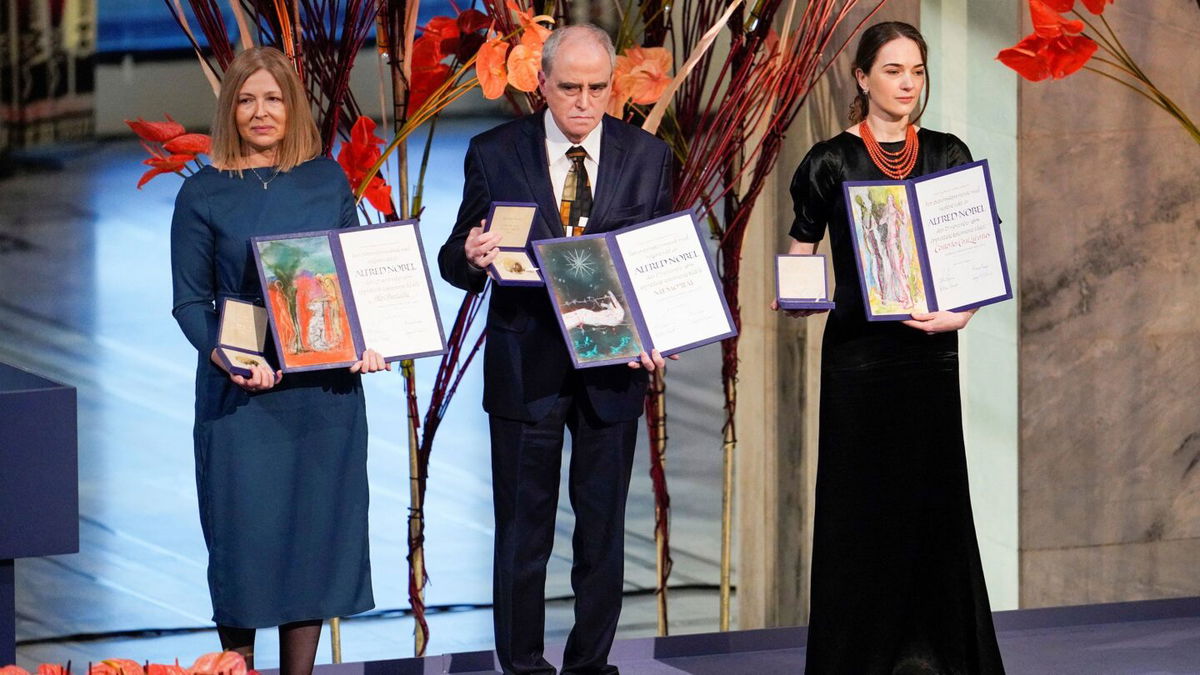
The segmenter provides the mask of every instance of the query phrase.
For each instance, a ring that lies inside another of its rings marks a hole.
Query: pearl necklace
[[[886,175],[895,180],[902,180],[912,171],[915,165],[919,149],[919,142],[917,134],[914,128],[911,124],[907,126],[904,145],[899,151],[893,152],[884,150],[873,134],[865,119],[859,126],[859,131],[874,164]]]

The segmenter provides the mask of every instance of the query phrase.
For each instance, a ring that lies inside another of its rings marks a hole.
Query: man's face
[[[599,124],[606,109],[611,95],[611,81],[612,71],[610,59],[605,49],[587,37],[573,37],[560,44],[550,73],[539,72],[539,86],[554,120],[558,127],[570,141],[577,144]]]

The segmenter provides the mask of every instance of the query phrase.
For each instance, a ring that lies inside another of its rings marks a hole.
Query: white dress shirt
[[[557,204],[561,203],[563,191],[572,162],[566,155],[567,150],[576,145],[583,147],[587,153],[584,162],[594,198],[597,178],[603,123],[598,124],[579,144],[572,143],[558,127],[548,109],[544,114],[547,154],[553,191]],[[580,227],[586,226],[586,222],[580,221]]]

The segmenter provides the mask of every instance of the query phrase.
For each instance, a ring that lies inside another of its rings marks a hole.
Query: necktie
[[[586,226],[592,205],[592,194],[588,174],[583,160],[587,155],[586,150],[579,146],[573,146],[565,153],[572,163],[567,176],[563,191],[560,207],[560,216],[565,234],[569,237],[581,234]]]

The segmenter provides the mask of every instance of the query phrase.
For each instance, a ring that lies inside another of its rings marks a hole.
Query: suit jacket
[[[438,254],[441,276],[459,289],[481,292],[488,275],[468,264],[463,247],[469,230],[480,225],[494,201],[536,202],[539,207],[530,233],[530,241],[564,236],[559,214],[559,195],[553,195],[546,149],[543,111],[498,126],[471,139],[465,160],[465,187],[455,227]],[[492,286],[484,355],[484,408],[489,414],[533,423],[546,415],[561,392],[573,367],[546,288]],[[604,115],[598,174],[593,180],[593,205],[586,234],[610,231],[671,213],[672,203],[669,148],[662,141],[636,127]],[[579,370],[579,376],[593,411],[606,423],[636,419],[642,412],[647,376],[643,370],[617,365]]]

